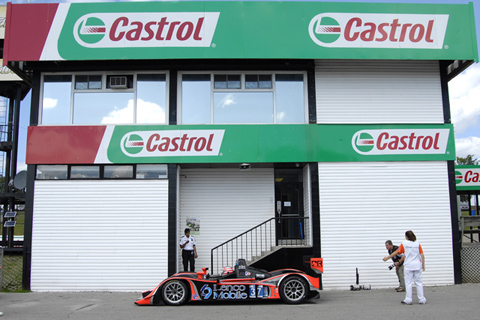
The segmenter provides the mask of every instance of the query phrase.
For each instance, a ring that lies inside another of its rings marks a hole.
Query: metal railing
[[[305,233],[309,228],[308,223],[308,217],[273,217],[225,242],[211,249],[211,273],[214,274],[220,273],[222,267],[227,266],[233,267],[238,259],[242,258],[250,262],[276,250],[278,248],[283,247],[306,246],[310,245],[308,237]]]

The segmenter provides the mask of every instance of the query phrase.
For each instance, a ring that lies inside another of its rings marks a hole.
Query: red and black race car
[[[161,282],[155,289],[143,292],[142,297],[135,302],[138,305],[169,305],[174,306],[181,305],[189,301],[233,301],[266,300],[280,299],[289,304],[298,304],[310,298],[319,297],[320,281],[318,276],[312,276],[302,271],[293,269],[282,269],[269,272],[246,265],[245,259],[238,259],[235,268],[225,267],[221,275],[209,275],[204,267],[201,272],[194,273],[184,272],[175,274]],[[318,274],[323,273],[323,258],[310,258],[310,267]]]

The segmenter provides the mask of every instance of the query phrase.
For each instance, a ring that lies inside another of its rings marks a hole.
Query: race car
[[[201,272],[183,272],[175,274],[161,282],[155,289],[143,292],[142,297],[135,302],[138,305],[163,305],[178,306],[191,301],[228,301],[269,300],[280,299],[287,304],[299,304],[310,298],[319,297],[320,281],[318,275],[323,272],[323,258],[312,258],[308,261],[310,266],[315,272],[315,276],[310,275],[305,272],[294,269],[282,269],[269,272],[246,265],[245,259],[238,259],[234,268],[225,267],[220,275],[211,275],[207,273],[208,268],[203,268]]]

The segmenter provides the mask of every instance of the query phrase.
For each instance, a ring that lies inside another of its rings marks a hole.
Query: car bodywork
[[[319,276],[323,271],[323,258],[311,258],[309,262],[310,268],[315,271],[315,276],[310,275],[303,271],[292,269],[282,269],[269,272],[245,265],[245,259],[238,259],[233,272],[220,275],[209,275],[205,267],[198,273],[188,272],[178,273],[162,281],[155,289],[143,292],[142,297],[135,302],[138,305],[180,305],[190,301],[253,301],[282,299],[285,303],[294,304],[300,303],[310,298],[319,297],[320,281]]]

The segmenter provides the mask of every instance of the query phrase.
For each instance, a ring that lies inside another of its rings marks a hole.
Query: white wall
[[[317,123],[324,124],[377,123],[381,124],[392,123],[444,123],[440,76],[438,61],[429,61],[347,60],[317,60],[315,72],[316,78]]]

